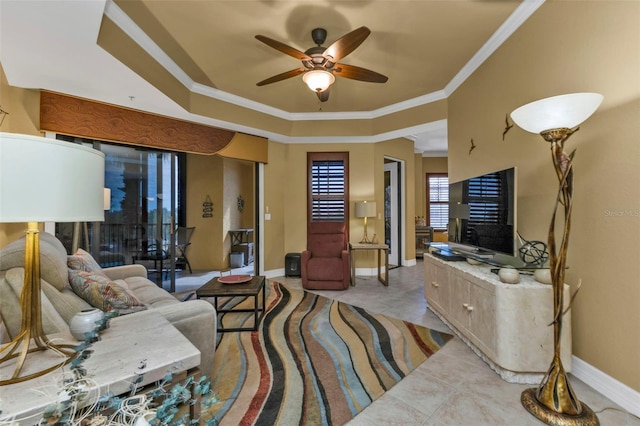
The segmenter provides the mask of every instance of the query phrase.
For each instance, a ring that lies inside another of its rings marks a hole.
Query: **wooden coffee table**
[[[253,276],[249,282],[237,284],[226,284],[219,282],[217,278],[212,279],[196,291],[197,298],[214,298],[214,306],[220,318],[218,331],[222,332],[237,331],[256,331],[260,322],[265,314],[265,276]],[[222,319],[225,314],[230,313],[238,313],[241,312],[254,312],[254,323],[253,327],[240,327],[224,328],[222,325]],[[240,296],[253,297],[254,305],[253,309],[239,308],[241,309],[223,309],[218,307],[218,298],[222,297],[227,298]],[[261,292],[262,294],[262,302],[259,307],[258,299]]]

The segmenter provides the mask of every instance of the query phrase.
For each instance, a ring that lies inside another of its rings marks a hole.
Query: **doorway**
[[[385,157],[384,170],[384,213],[385,235],[385,242],[389,247],[389,265],[400,266],[402,257],[402,231],[403,227],[402,216],[402,199],[403,165],[402,161],[397,160]]]

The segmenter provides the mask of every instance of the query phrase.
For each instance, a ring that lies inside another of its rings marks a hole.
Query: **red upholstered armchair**
[[[349,287],[350,279],[350,262],[347,244],[346,225],[342,222],[313,222],[308,225],[307,248],[301,255],[301,270],[302,284],[305,289],[322,290],[344,290]]]

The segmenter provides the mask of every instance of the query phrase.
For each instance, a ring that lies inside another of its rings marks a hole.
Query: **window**
[[[448,225],[449,207],[449,186],[447,174],[427,174],[427,223],[433,228],[437,230],[446,230]]]
[[[308,213],[309,221],[336,221],[343,222],[347,220],[348,216],[348,153],[308,153]]]

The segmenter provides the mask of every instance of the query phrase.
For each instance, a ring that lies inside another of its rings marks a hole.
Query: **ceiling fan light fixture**
[[[329,88],[335,81],[334,75],[328,71],[315,69],[317,70],[308,70],[303,76],[303,81],[308,85],[309,89],[315,92],[322,92]]]

